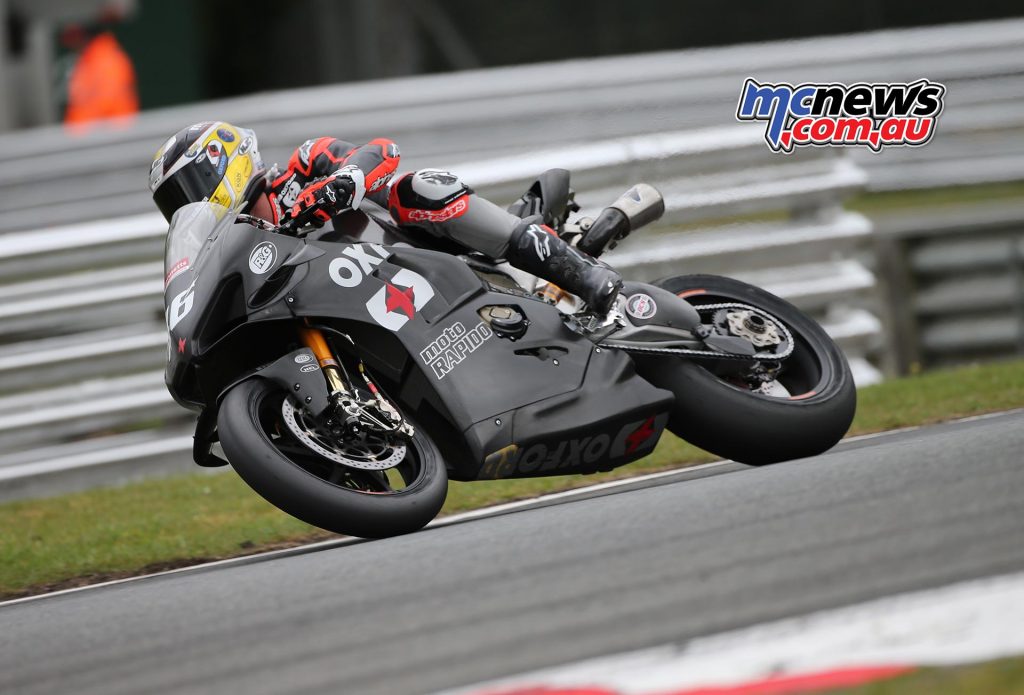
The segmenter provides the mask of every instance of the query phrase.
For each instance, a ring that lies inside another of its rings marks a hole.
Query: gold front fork
[[[318,329],[303,325],[299,330],[302,341],[314,354],[332,390],[332,396],[342,396],[336,401],[350,416],[360,412],[361,408],[360,404],[353,400],[355,391],[345,383],[342,369],[331,350],[322,332]],[[373,404],[384,413],[389,422],[382,423],[381,427],[387,431],[397,431],[409,437],[413,436],[414,432],[413,426],[406,422],[399,411],[389,402],[384,397],[370,380],[360,360],[359,370],[367,387],[374,396]]]
[[[342,393],[349,393],[350,390],[343,379],[340,367],[321,331],[310,327],[300,327],[300,336],[304,344],[313,352],[331,387],[333,394]]]

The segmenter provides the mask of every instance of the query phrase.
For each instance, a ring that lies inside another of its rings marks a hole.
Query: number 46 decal
[[[174,297],[169,306],[167,312],[167,326],[169,331],[174,329],[177,324],[186,317],[193,307],[194,301],[194,284]]]

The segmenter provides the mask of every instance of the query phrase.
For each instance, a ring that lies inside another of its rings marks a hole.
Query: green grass
[[[1017,657],[984,663],[946,668],[926,668],[898,677],[862,686],[829,691],[830,695],[1024,695],[1024,658]]]
[[[850,200],[845,204],[845,208],[868,214],[881,214],[922,207],[933,209],[943,206],[977,202],[1020,200],[1024,199],[1024,181],[1006,183],[948,187],[918,190],[864,193]]]
[[[860,390],[858,394],[858,411],[852,427],[852,433],[874,432],[913,425],[927,424],[958,417],[1010,409],[1024,406],[1024,360],[977,365],[934,371],[890,381]]]
[[[16,502],[0,506],[0,596],[14,596],[232,556],[333,537],[327,533],[292,519],[258,498],[232,472],[148,481],[114,489],[100,489],[48,499]],[[860,390],[858,412],[851,435],[935,422],[957,417],[1024,406],[1024,360],[940,371],[897,380]],[[714,457],[667,434],[654,452],[642,460],[607,474],[489,482],[451,483],[444,515],[602,481],[709,461]]]

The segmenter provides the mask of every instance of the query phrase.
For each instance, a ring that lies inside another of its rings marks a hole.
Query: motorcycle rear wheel
[[[656,386],[674,391],[676,397],[668,427],[674,434],[714,454],[746,464],[763,465],[821,454],[836,444],[848,430],[856,409],[856,390],[848,364],[840,349],[815,321],[788,302],[760,288],[726,277],[707,275],[686,275],[662,279],[654,283],[695,305],[737,302],[758,308],[784,323],[795,339],[794,351],[784,362],[778,381],[783,388],[772,395],[757,392],[717,372],[715,362],[667,357],[643,357],[636,360],[638,372]]]
[[[363,470],[344,466],[316,454],[290,433],[280,415],[285,392],[269,381],[255,378],[243,382],[232,388],[224,398],[218,415],[218,431],[222,447],[231,465],[251,488],[276,507],[301,520],[324,529],[343,534],[368,538],[379,538],[404,534],[420,529],[436,516],[445,501],[447,490],[447,472],[439,451],[427,433],[413,423],[415,434],[406,444],[405,458],[390,471]]]

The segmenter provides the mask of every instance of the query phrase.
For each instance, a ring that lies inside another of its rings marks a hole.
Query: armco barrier
[[[936,366],[975,357],[980,359],[1018,355],[1024,351],[1024,202],[1010,201],[1000,204],[986,203],[966,204],[925,213],[902,214],[880,218],[876,241],[879,275],[885,278],[884,291],[893,338],[891,355],[893,370],[902,373],[918,366]]]
[[[914,80],[924,76],[947,85],[946,108],[935,142],[923,149],[905,148],[857,157],[860,165],[876,175],[871,186],[890,188],[929,186],[937,179],[950,183],[1021,178],[1023,138],[1010,136],[1021,129],[1024,88],[1024,18],[995,21],[523,66],[284,91],[146,112],[128,130],[100,130],[76,139],[56,127],[0,135],[0,231],[14,231],[150,211],[143,174],[158,144],[188,123],[222,117],[257,129],[267,161],[285,161],[290,150],[310,136],[332,134],[358,142],[384,135],[399,142],[407,167],[441,166],[570,144],[682,129],[721,126],[732,121],[742,81],[751,75],[763,81],[805,82]]]

